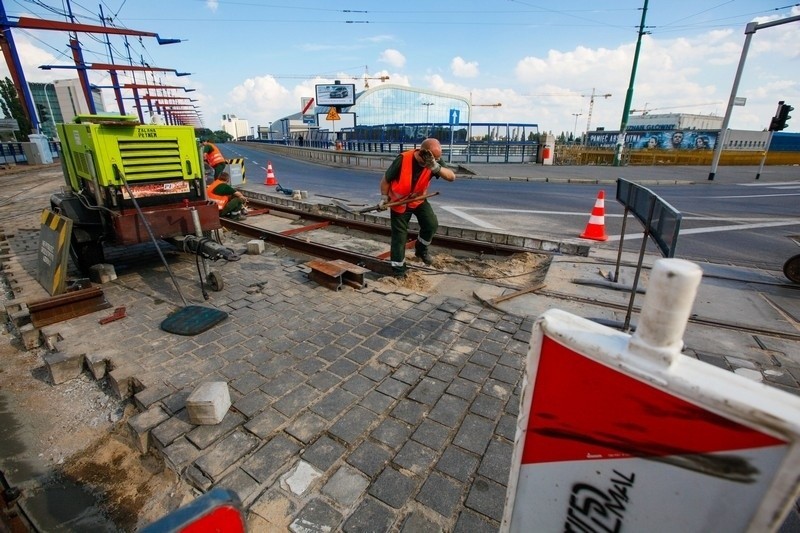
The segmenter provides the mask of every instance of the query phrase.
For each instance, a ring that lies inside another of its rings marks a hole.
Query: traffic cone
[[[279,184],[274,174],[272,166],[270,161],[268,161],[267,172],[265,181],[263,185],[271,186]]]
[[[598,194],[594,207],[592,210],[589,221],[584,231],[580,236],[580,238],[590,239],[600,241],[605,241],[609,239],[605,231],[604,218],[604,199],[605,195],[602,189]]]

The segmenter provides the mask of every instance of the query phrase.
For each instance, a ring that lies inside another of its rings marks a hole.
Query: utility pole
[[[634,84],[641,44],[642,36],[648,32],[644,32],[648,0],[644,0],[641,19],[638,34],[631,74],[622,116],[619,134],[613,162],[613,166],[620,166],[620,158],[624,145],[629,112],[632,100]]]

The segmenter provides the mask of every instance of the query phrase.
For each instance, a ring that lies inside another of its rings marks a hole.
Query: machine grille
[[[131,181],[144,180],[168,180],[187,179],[184,175],[180,153],[177,139],[155,138],[157,139],[118,139],[118,144],[123,170],[127,179]]]

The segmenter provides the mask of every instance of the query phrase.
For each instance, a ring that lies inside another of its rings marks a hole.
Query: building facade
[[[222,116],[221,129],[230,135],[236,140],[245,139],[252,135],[250,129],[249,124],[247,120],[238,118],[234,115],[230,114],[226,114]]]

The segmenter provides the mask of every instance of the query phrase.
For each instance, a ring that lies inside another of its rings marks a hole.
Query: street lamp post
[[[576,135],[577,121],[578,117],[582,116],[582,113],[572,113],[572,114],[575,118],[575,122],[573,130],[573,143],[575,143],[576,139]]]
[[[428,124],[430,123],[429,116],[430,106],[434,105],[434,103],[432,102],[423,102],[420,104],[426,107],[426,123]],[[430,136],[430,135],[431,134],[427,135]]]
[[[468,103],[468,115],[467,138],[467,151],[466,162],[469,163],[471,162],[471,143],[472,109],[474,107],[501,107],[503,103],[489,104],[472,104],[472,93],[471,91]]]

